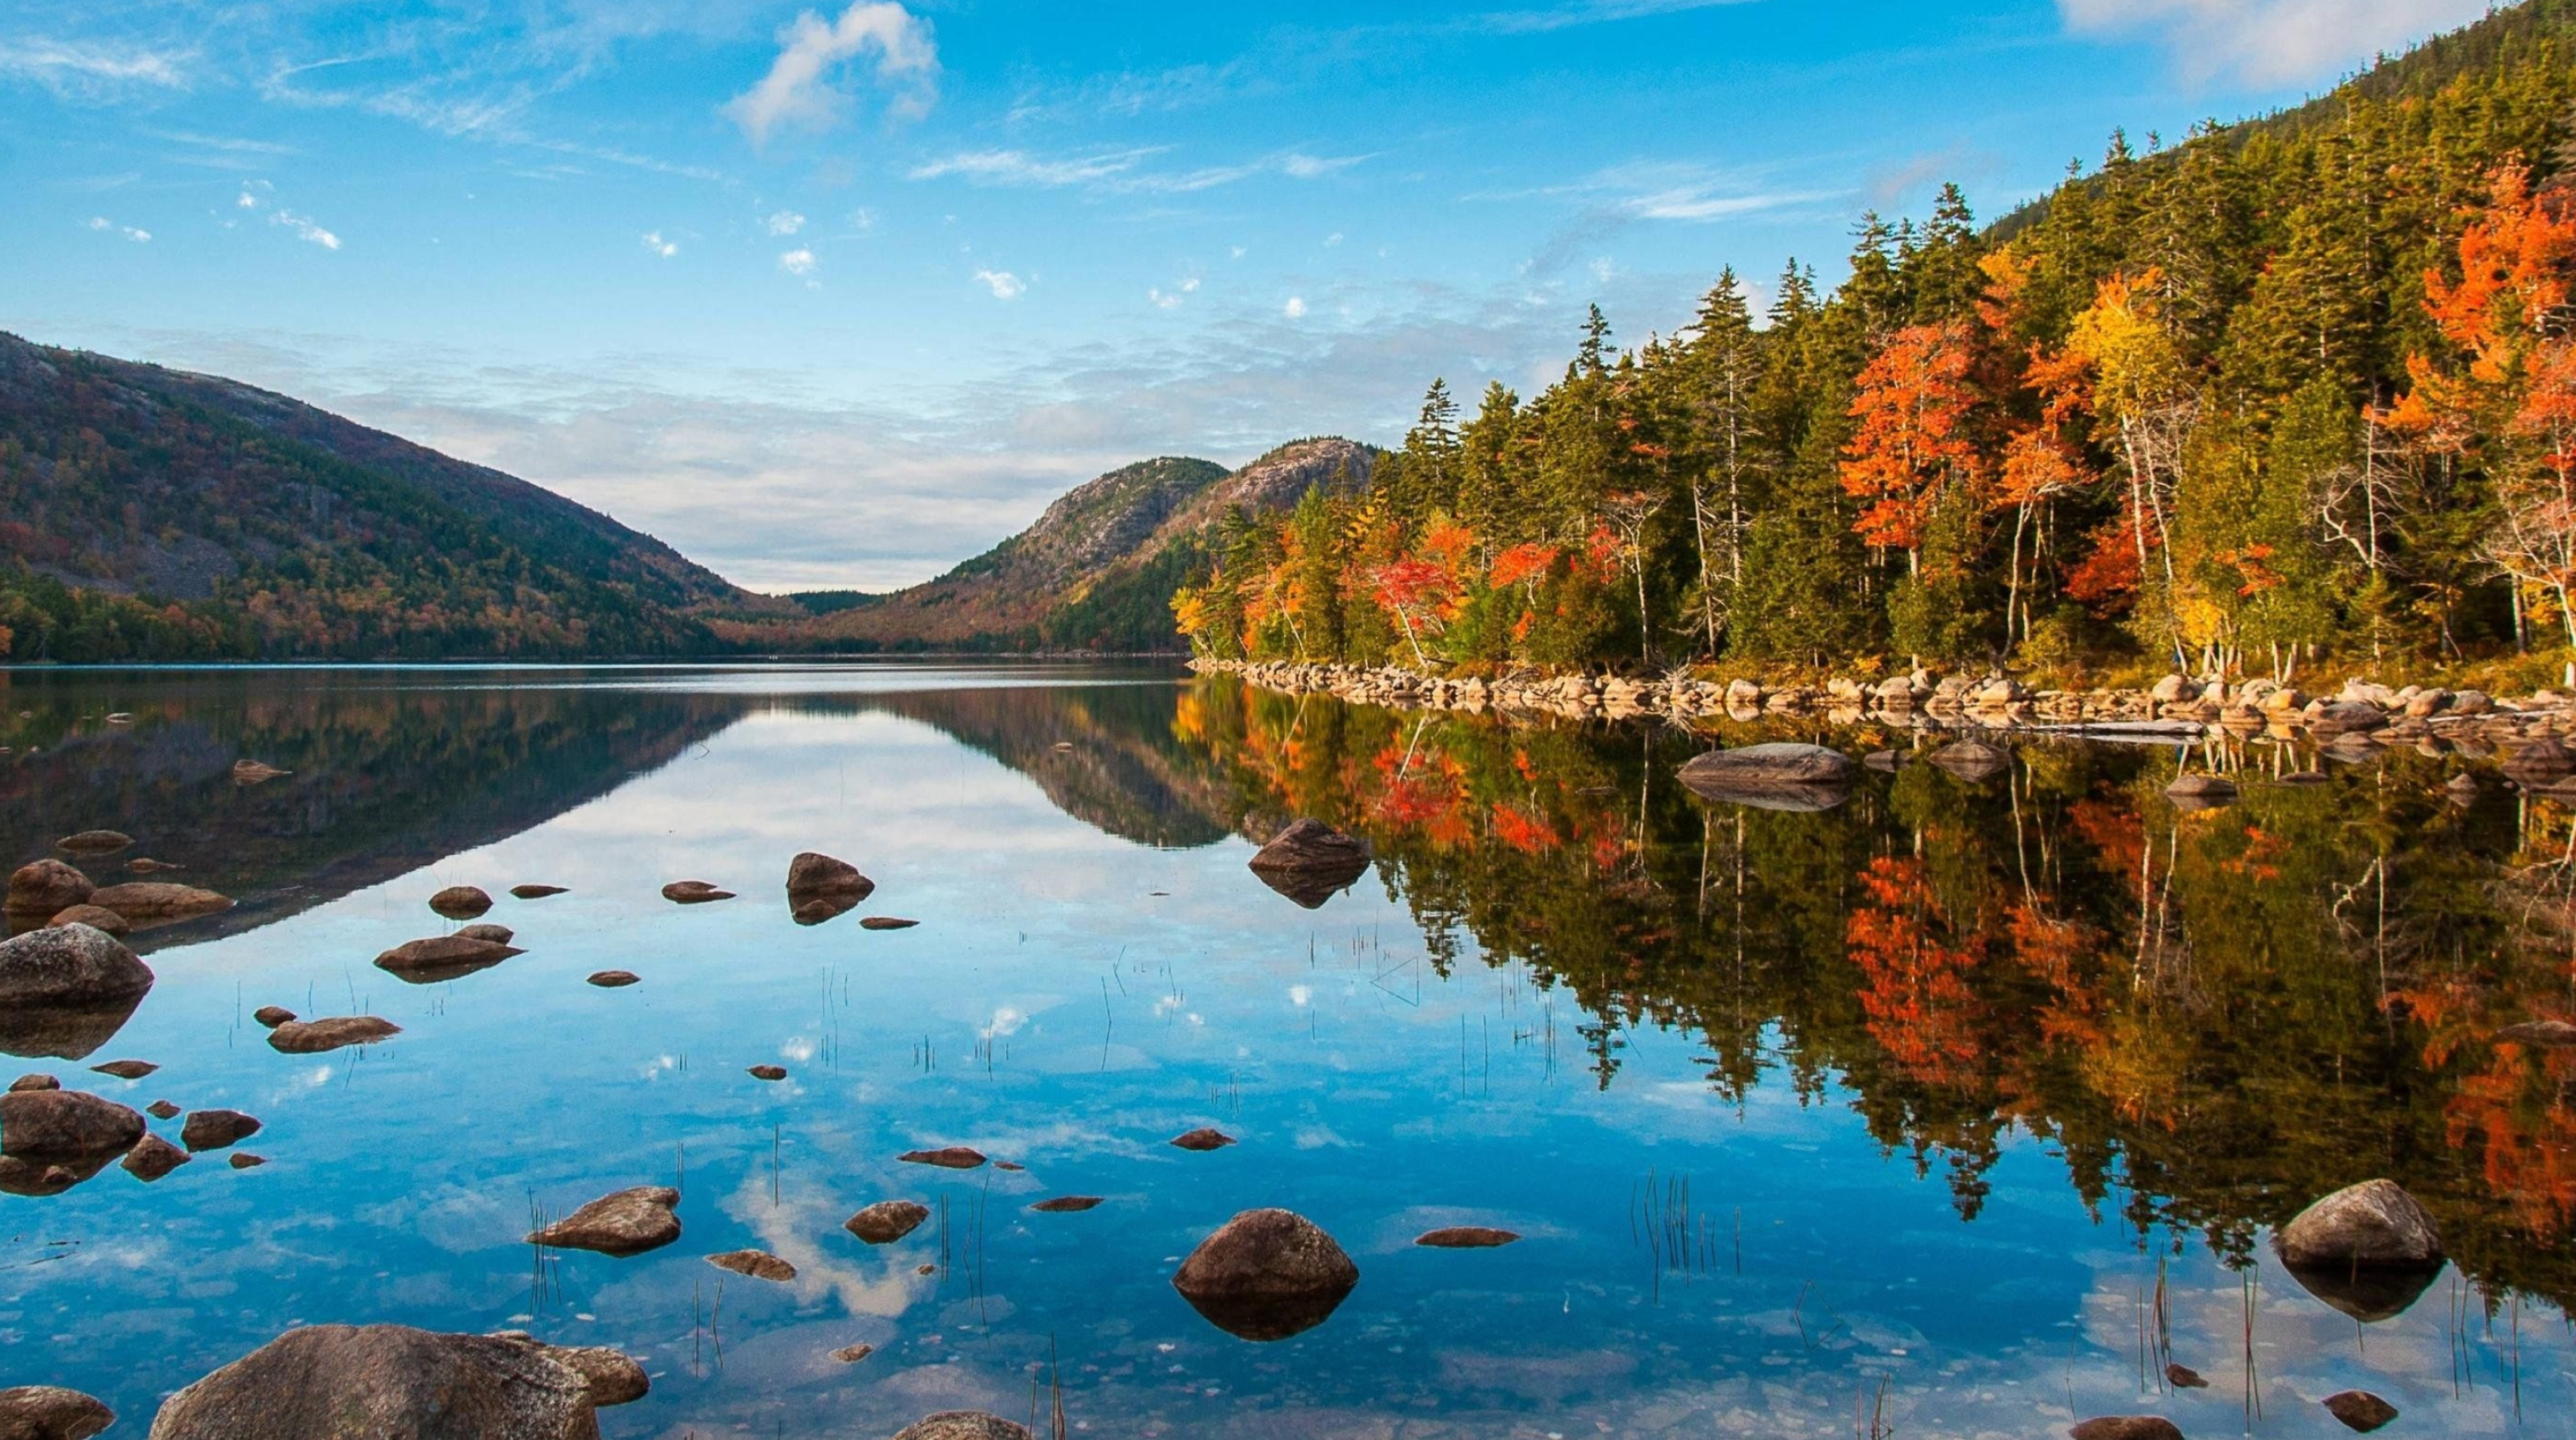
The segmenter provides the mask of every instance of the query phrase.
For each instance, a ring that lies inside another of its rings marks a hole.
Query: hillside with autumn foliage
[[[1838,287],[1796,261],[1761,293],[1726,269],[1683,331],[1622,349],[1597,307],[1561,380],[1527,399],[1496,382],[1470,402],[1433,382],[1414,428],[1365,494],[1314,495],[1278,523],[1241,526],[1172,602],[1179,626],[1205,658],[1450,666],[1802,666],[1918,660],[2079,676],[2141,670],[2283,675],[2324,663],[2408,668],[2491,661],[2554,679],[2576,636],[2576,156],[2576,0],[2531,0],[2378,66],[2311,105],[2235,127],[2207,123],[2176,143],[2114,136],[2102,163],[1987,229],[1955,186],[1921,222],[1865,217]]]

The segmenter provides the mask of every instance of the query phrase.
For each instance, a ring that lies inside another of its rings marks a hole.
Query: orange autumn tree
[[[2072,426],[2086,411],[2092,369],[2086,358],[2032,341],[2018,384],[2040,400],[2038,421],[2010,425],[1991,507],[2013,509],[2015,520],[2009,561],[2005,620],[2007,641],[2031,634],[2030,606],[2024,595],[2023,549],[2028,538],[2036,570],[2051,502],[2098,480],[2072,435]],[[1990,254],[1979,266],[1988,280],[1977,305],[1980,321],[2000,347],[2007,347],[2028,321],[2027,292],[2037,263],[2009,248]],[[2030,536],[2036,520],[2040,535]]]
[[[1971,377],[1976,361],[1971,333],[1963,320],[1937,325],[1912,326],[1898,331],[1861,372],[1849,414],[1858,422],[1838,472],[1844,491],[1868,503],[1853,527],[1870,545],[1907,551],[1909,574],[1919,575],[1921,545],[1933,513],[1953,491],[1975,487],[1985,476],[1985,464],[1968,423],[1981,397]]]
[[[2463,231],[2456,250],[2461,274],[2455,282],[2437,270],[2425,275],[2427,312],[2456,355],[2448,366],[2420,352],[2408,358],[2410,390],[2384,418],[2388,426],[2426,455],[2462,460],[2477,467],[2490,484],[2496,521],[2480,544],[2484,558],[2517,585],[2553,597],[2571,646],[2576,641],[2576,432],[2576,335],[2571,335],[2571,279],[2576,279],[2576,224],[2563,197],[2536,196],[2524,168],[2509,164],[2492,176],[2489,204]]]

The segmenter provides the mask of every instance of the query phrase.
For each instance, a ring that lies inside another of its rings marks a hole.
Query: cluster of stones
[[[1392,706],[1612,718],[1659,716],[1755,721],[1768,716],[1818,717],[1846,725],[1872,720],[1918,728],[2061,728],[2162,721],[2192,723],[2240,732],[2368,734],[2388,741],[2459,735],[2502,741],[2576,730],[2566,697],[2547,690],[2519,701],[2497,699],[2480,691],[2407,686],[2399,690],[2355,679],[2332,695],[2315,695],[2265,678],[2241,681],[2168,675],[2148,689],[2033,690],[2013,677],[1946,675],[1927,669],[1877,680],[1835,676],[1819,685],[1768,687],[1747,677],[1721,682],[1678,673],[1663,679],[1524,671],[1493,677],[1439,678],[1408,670],[1287,662],[1249,663],[1201,659],[1194,669],[1237,674],[1265,688],[1291,693],[1327,693],[1352,701]]]

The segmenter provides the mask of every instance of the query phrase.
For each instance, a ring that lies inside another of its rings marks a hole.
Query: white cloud
[[[1149,289],[1149,301],[1158,309],[1169,310],[1178,308],[1183,302],[1182,295],[1156,287]]]
[[[1327,236],[1323,243],[1326,248],[1332,248],[1340,246],[1346,237],[1340,232],[1334,232]]]
[[[2483,17],[2491,0],[2057,0],[2067,29],[2083,35],[2145,34],[2162,41],[2185,74],[2198,82],[2229,75],[2252,84],[2289,85],[2323,81],[2374,56]]]
[[[341,240],[336,234],[315,222],[311,218],[281,207],[270,213],[270,223],[291,228],[299,239],[331,251],[341,249]]]
[[[1270,173],[1304,179],[1328,173],[1368,158],[1324,159],[1294,153],[1182,170],[1149,170],[1144,163],[1171,150],[1167,146],[1096,149],[1051,157],[1016,149],[992,149],[961,152],[914,167],[908,178],[926,180],[952,177],[983,186],[1038,188],[1080,187],[1108,194],[1194,194]]]
[[[675,241],[666,240],[661,231],[656,230],[645,233],[641,238],[642,247],[648,252],[658,257],[667,259],[676,256],[680,247]]]
[[[1195,293],[1200,287],[1201,282],[1198,276],[1190,276],[1180,282],[1179,289],[1185,293]]]
[[[136,227],[120,225],[102,216],[94,216],[87,222],[87,229],[98,232],[112,232],[120,234],[125,238],[136,243],[147,243],[153,238],[150,231]]]
[[[1339,157],[1322,157],[1292,152],[1283,158],[1281,165],[1283,172],[1295,179],[1310,179],[1319,178],[1359,164],[1371,157],[1366,155]]]
[[[849,223],[854,230],[865,232],[875,229],[878,216],[872,208],[862,207],[853,212],[849,218]]]
[[[261,203],[259,199],[248,190],[244,190],[237,198],[236,204],[238,208],[247,209],[256,209]]]
[[[792,211],[782,210],[769,215],[765,223],[768,234],[772,236],[793,236],[806,225],[806,216]]]
[[[988,287],[994,298],[1006,301],[1015,299],[1026,291],[1025,283],[1012,272],[981,269],[976,272],[974,278]]]
[[[1290,319],[1299,319],[1306,315],[1308,306],[1301,296],[1291,296],[1283,308],[1284,315]]]
[[[104,47],[34,38],[0,39],[0,75],[14,75],[34,81],[64,96],[83,95],[103,90],[146,86],[173,89],[186,89],[189,81],[183,66],[194,57],[190,54],[143,49],[118,51]]]
[[[781,49],[767,75],[723,108],[756,145],[764,145],[775,130],[789,124],[820,128],[830,125],[847,98],[829,83],[833,71],[872,50],[877,56],[875,75],[880,84],[902,87],[894,108],[900,113],[919,114],[934,100],[940,65],[929,25],[892,0],[858,0],[831,23],[809,10],[777,33]]]
[[[814,252],[808,248],[798,248],[780,254],[777,262],[780,268],[790,274],[801,277],[810,275],[816,267],[817,261]]]

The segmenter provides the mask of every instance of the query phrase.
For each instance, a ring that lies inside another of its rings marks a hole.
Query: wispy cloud
[[[2078,35],[2146,35],[2164,44],[2185,76],[2199,83],[2230,76],[2253,84],[2286,85],[2323,81],[2384,51],[2477,20],[2491,9],[2490,0],[2057,0],[2067,28]]]
[[[341,248],[341,240],[335,233],[319,224],[309,217],[282,207],[270,212],[270,224],[287,227],[301,240],[335,252]]]
[[[188,67],[194,53],[146,48],[123,48],[30,37],[0,39],[0,75],[27,79],[65,96],[81,96],[137,87],[188,89]]]
[[[995,299],[1006,301],[1016,299],[1026,291],[1026,285],[1019,277],[1009,271],[999,271],[988,269],[979,269],[974,276],[975,280],[987,287]]]
[[[806,225],[806,217],[799,213],[781,209],[768,216],[765,222],[766,232],[771,236],[791,236],[796,234]]]
[[[641,238],[642,247],[649,253],[659,258],[668,259],[677,256],[680,248],[677,242],[666,239],[660,230],[647,231]]]
[[[102,216],[94,216],[86,224],[91,231],[118,234],[130,241],[138,243],[148,243],[153,238],[150,231],[137,227],[118,224]]]
[[[1300,296],[1291,296],[1284,305],[1282,312],[1286,318],[1293,320],[1303,318],[1308,312],[1307,302]]]
[[[1489,12],[1471,18],[1468,27],[1508,34],[1544,33],[1583,26],[1641,19],[1753,2],[1749,0],[1581,0],[1577,3],[1548,7]]]
[[[848,103],[848,97],[832,83],[834,75],[850,62],[874,52],[876,81],[899,90],[893,107],[899,114],[920,114],[934,101],[940,69],[930,25],[891,0],[859,0],[830,22],[809,10],[777,33],[781,49],[766,76],[723,108],[757,147],[783,126],[828,127]]]
[[[793,276],[802,277],[810,276],[817,267],[817,257],[810,248],[798,248],[780,253],[777,263],[780,269]]]
[[[1049,156],[1019,149],[988,149],[960,152],[915,166],[907,175],[915,181],[954,178],[981,186],[1029,188],[1080,188],[1106,194],[1191,194],[1269,174],[1309,181],[1363,163],[1370,156],[1320,157],[1294,151],[1235,164],[1169,170],[1149,168],[1148,162],[1172,152],[1168,146],[1096,149]]]

